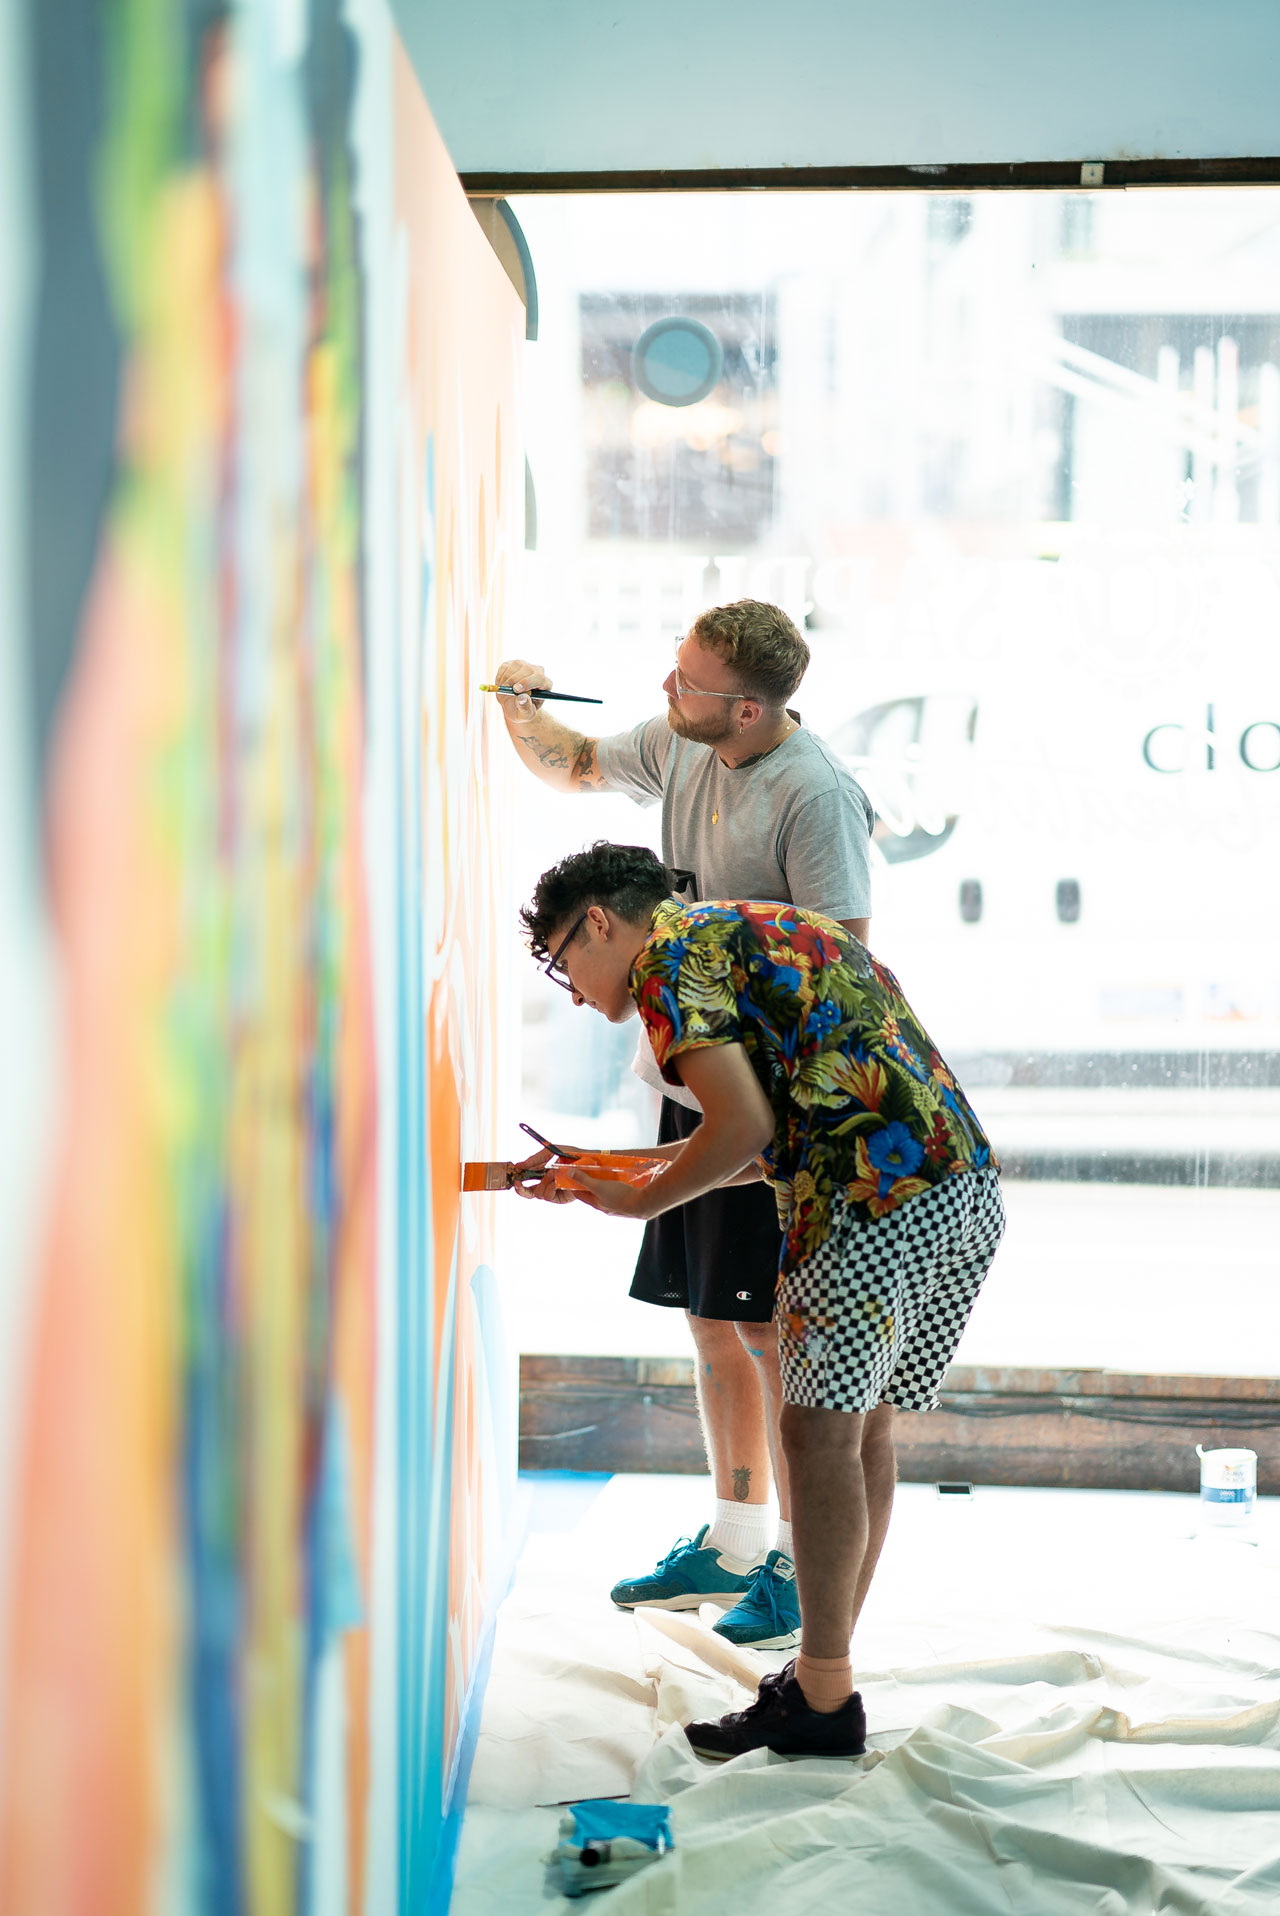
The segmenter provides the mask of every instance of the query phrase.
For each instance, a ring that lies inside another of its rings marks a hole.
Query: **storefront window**
[[[1280,892],[1274,884],[1280,809],[1280,190],[1117,194],[641,196],[513,201],[537,268],[543,331],[529,358],[530,462],[539,507],[529,646],[562,687],[604,697],[590,728],[618,732],[659,710],[673,642],[702,606],[750,594],[780,602],[805,628],[814,655],[798,709],[854,768],[877,810],[872,946],[890,965],[972,1096],[1005,1162],[1012,1228],[962,1360],[1250,1373],[1280,1368]],[[628,1069],[633,1037],[543,989],[529,969],[525,1093],[538,1128],[619,1144],[649,1133],[654,1099]],[[544,1348],[644,1352],[684,1348],[661,1314],[625,1301],[626,1227],[551,1212],[547,1258],[579,1232],[603,1276],[566,1329],[548,1303]],[[524,779],[517,854],[524,886],[557,856],[598,835],[656,844],[657,816],[616,798],[558,799]],[[707,329],[720,359],[715,388],[689,404],[649,397],[635,349],[649,327],[668,319]]]

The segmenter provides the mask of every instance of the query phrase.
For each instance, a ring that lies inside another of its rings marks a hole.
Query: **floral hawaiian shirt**
[[[910,1009],[894,976],[836,922],[791,905],[713,901],[686,907],[673,900],[658,906],[650,934],[628,980],[665,1079],[678,1082],[673,1061],[685,1050],[730,1043],[742,1044],[775,1114],[775,1136],[760,1160],[776,1193],[784,1233],[783,1270],[811,1254],[830,1232],[833,1201],[846,1200],[846,1215],[870,1223],[954,1174],[997,1166],[989,1144],[959,1085]]]

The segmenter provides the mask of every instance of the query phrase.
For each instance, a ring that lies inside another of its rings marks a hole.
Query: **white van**
[[[962,561],[904,578],[889,607],[868,596],[843,642],[814,632],[819,705],[832,711],[838,679],[876,694],[821,728],[863,784],[878,813],[873,942],[965,1082],[977,1091],[1006,1157],[1034,1175],[1101,1176],[1139,1182],[1280,1183],[1280,540],[1254,527],[1157,537],[1135,560],[1132,534],[1121,558],[1096,541],[1055,563]],[[891,674],[876,671],[876,656],[896,661]]]

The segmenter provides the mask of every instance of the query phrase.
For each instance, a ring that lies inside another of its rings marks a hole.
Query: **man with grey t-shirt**
[[[668,711],[610,739],[589,739],[561,724],[535,696],[552,685],[540,666],[521,660],[503,662],[495,680],[516,690],[500,697],[508,730],[521,756],[545,783],[566,791],[624,792],[642,806],[661,801],[663,862],[679,870],[690,899],[772,900],[822,912],[865,941],[869,918],[869,848],[873,809],[842,761],[787,708],[809,662],[808,646],[778,607],[746,600],[703,613],[677,647],[675,668],[664,682]],[[799,1640],[786,1478],[777,1429],[782,1400],[776,1337],[770,1331],[781,1238],[771,1192],[764,1184],[750,1184],[709,1193],[648,1223],[630,1294],[645,1301],[686,1309],[697,1352],[698,1398],[716,1495],[716,1517],[690,1542],[683,1539],[649,1574],[614,1586],[615,1603],[693,1609],[704,1600],[729,1599],[733,1606],[715,1628],[731,1642],[786,1648]],[[695,1099],[664,1084],[642,1053],[636,1069],[664,1092],[659,1141],[686,1137],[701,1120]],[[783,1521],[772,1549],[766,1527],[770,1464]]]

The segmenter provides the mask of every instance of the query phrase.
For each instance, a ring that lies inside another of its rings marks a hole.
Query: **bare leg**
[[[767,1502],[770,1485],[770,1456],[764,1404],[755,1361],[743,1346],[732,1322],[687,1315],[697,1351],[697,1394],[709,1464],[719,1499],[755,1504]]]
[[[855,1596],[869,1540],[870,1529],[861,1448],[865,1417],[860,1414],[783,1405],[781,1431],[791,1487],[794,1557],[801,1612],[802,1654],[819,1660],[848,1658]]]
[[[845,1657],[887,1534],[896,1479],[892,1405],[882,1404],[866,1415],[783,1406],[781,1428],[794,1499],[793,1526],[794,1553],[801,1609],[803,1654],[823,1658]]]
[[[854,1594],[850,1634],[856,1626],[882,1549],[892,1512],[896,1478],[896,1455],[894,1437],[895,1406],[883,1402],[864,1417],[861,1447],[861,1462],[868,1517],[868,1536]]]
[[[781,1440],[780,1423],[783,1401],[776,1323],[758,1324],[739,1322],[736,1327],[738,1336],[755,1366],[764,1406],[768,1446],[781,1521],[788,1522],[791,1515],[787,1467]]]

